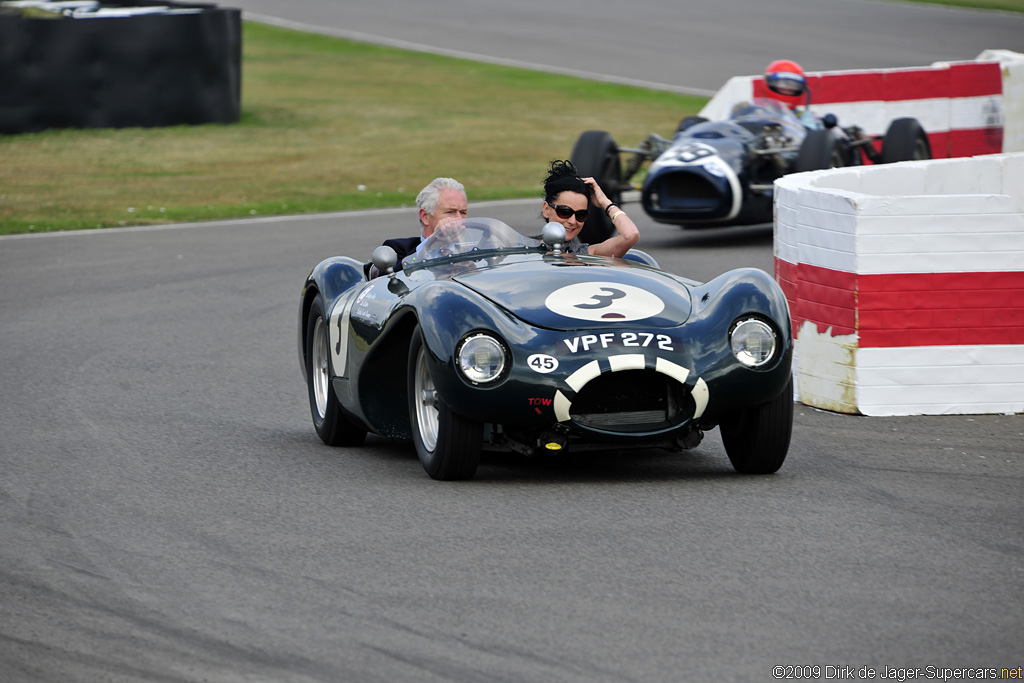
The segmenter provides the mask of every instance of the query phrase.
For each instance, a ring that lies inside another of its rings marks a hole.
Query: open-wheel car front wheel
[[[621,162],[618,147],[610,134],[606,131],[590,130],[583,133],[578,139],[571,154],[571,161],[582,177],[593,177],[611,202],[617,205],[621,204],[623,183]],[[593,244],[600,243],[617,233],[607,213],[599,210],[592,210],[581,231],[579,237],[582,242]]]
[[[427,363],[427,350],[418,327],[414,332],[409,354],[409,406],[412,434],[417,454],[425,470],[432,478],[440,480],[455,480],[470,479],[475,475],[479,462],[482,444],[482,424],[456,414],[439,399]]]
[[[841,145],[831,129],[816,129],[808,132],[799,149],[793,168],[793,172],[802,172],[841,167],[845,166]]]
[[[312,419],[316,430],[322,441],[330,446],[352,446],[361,444],[365,439],[367,432],[354,424],[341,410],[338,400],[331,388],[331,371],[329,341],[323,301],[318,293],[310,309],[306,332],[306,350],[305,357],[309,399]]]
[[[720,422],[720,431],[726,452],[735,470],[745,474],[768,474],[778,471],[787,456],[792,431],[793,413],[793,386],[791,378],[784,390],[775,398],[761,405],[745,409]]]

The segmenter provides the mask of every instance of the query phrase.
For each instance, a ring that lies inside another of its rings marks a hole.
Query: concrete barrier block
[[[915,163],[901,163],[879,166],[870,172],[859,174],[859,192],[867,195],[884,196],[903,196],[924,194],[926,173],[925,168]]]
[[[854,103],[835,104],[829,107],[824,107],[824,110],[835,115],[838,119],[841,125],[858,125],[867,135],[883,134],[890,121],[890,108],[888,103],[881,101],[872,101],[868,100]]]
[[[856,257],[854,252],[845,252],[825,247],[818,247],[802,243],[798,247],[799,263],[815,263],[824,268],[846,272],[853,270],[856,264]]]
[[[854,217],[856,213],[856,203],[860,195],[846,191],[833,189],[829,192],[818,192],[814,191],[802,193],[800,197],[801,216],[807,211],[845,217]]]
[[[803,178],[807,186],[814,188],[826,188],[860,194],[860,167],[833,169],[809,173]]]
[[[1019,214],[1021,209],[1017,202],[1009,196],[1000,194],[957,194],[953,195],[922,195],[902,197],[885,197],[859,203],[860,230],[871,229],[891,219],[895,221],[917,217],[933,218],[938,216],[957,217],[962,225],[969,226],[975,224],[969,217]],[[891,229],[884,229],[886,233]]]
[[[963,159],[956,159],[937,162],[934,166],[929,166],[926,174],[925,193],[929,195],[940,195],[991,194],[994,188],[1002,188],[1002,163],[997,156],[971,157],[969,162]]]
[[[784,207],[788,209],[797,209],[799,206],[799,189],[791,185],[779,185],[777,182],[774,186],[774,200],[776,207]],[[796,177],[797,173],[792,176]]]
[[[937,245],[944,242],[959,243],[963,238],[982,240],[988,239],[985,235],[997,235],[1001,246],[992,245],[988,248],[1015,248],[1024,238],[1024,216],[1019,212],[995,212],[987,214],[977,211],[960,213],[948,212],[933,215],[921,214],[882,216],[863,216],[857,223],[858,227],[857,234],[862,238],[922,236],[929,240],[921,244]],[[1001,209],[1004,202],[993,202]]]
[[[775,204],[775,222],[785,225],[795,222],[797,220],[799,213],[799,208],[795,205],[787,205],[780,201]]]
[[[1023,254],[1019,252],[993,254],[989,252],[953,253],[932,253],[915,254],[909,259],[907,254],[896,254],[858,255],[857,261],[862,273],[952,273],[973,272],[980,263],[984,262],[985,267],[992,270],[1008,272],[1019,270]],[[972,263],[966,262],[969,257]]]
[[[817,325],[811,322],[804,322],[799,331],[800,345],[796,360],[800,400],[810,405],[842,413],[857,413],[855,372],[856,334],[833,336],[831,327],[819,332]]]
[[[1004,123],[1003,140],[1003,153],[1024,152],[1024,60],[1018,53],[1016,62],[1007,62],[1002,65],[1003,73],[1003,119]]]
[[[993,97],[966,97],[948,100],[950,129],[977,129],[979,122],[988,123],[993,126],[1000,122],[1001,117],[999,109]]]
[[[885,120],[878,132],[880,134],[884,134],[893,119],[907,117],[916,118],[925,130],[926,134],[930,134],[940,131],[947,131],[952,127],[950,114],[949,99],[943,98],[911,100],[888,103],[885,109]]]
[[[950,235],[938,240],[934,234],[924,233],[904,233],[902,234],[860,236],[856,244],[858,253],[866,257],[881,256],[893,256],[911,259],[923,254],[959,254],[984,249],[985,245],[977,242],[976,236],[966,234]]]
[[[851,254],[856,250],[857,234],[852,230],[833,230],[824,228],[822,229],[806,229],[801,232],[799,244],[803,246],[824,248]],[[850,224],[855,223],[851,219]]]
[[[1002,167],[1002,192],[1013,199],[1020,210],[1024,212],[1024,155],[1001,155]]]
[[[1024,413],[1024,212],[1019,201],[1024,154],[909,163],[904,170],[923,178],[926,193],[899,195],[857,192],[856,187],[888,192],[896,183],[902,192],[911,192],[914,181],[891,176],[900,166],[821,171],[792,182],[783,177],[778,183],[781,191],[795,188],[776,228],[787,242],[776,251],[785,282],[796,331],[795,382],[801,402],[824,409],[869,415]]]
[[[825,211],[808,210],[801,214],[801,220],[798,226],[800,233],[798,243],[806,242],[812,232],[823,231],[835,236],[836,241],[840,239],[842,235],[854,235],[856,228],[856,216],[852,214],[836,214]]]

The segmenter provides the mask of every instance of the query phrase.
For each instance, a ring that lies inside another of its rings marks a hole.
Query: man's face
[[[430,237],[438,223],[446,219],[465,219],[468,215],[468,203],[465,194],[454,190],[443,190],[440,194],[440,199],[434,215],[427,214],[424,210],[420,209],[420,219],[423,226],[423,237]]]

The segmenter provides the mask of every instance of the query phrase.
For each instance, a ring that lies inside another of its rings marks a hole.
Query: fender
[[[304,382],[306,379],[306,331],[309,312],[314,296],[319,292],[326,308],[343,292],[366,281],[363,263],[350,257],[336,256],[322,261],[314,267],[306,278],[301,291],[298,325],[298,346],[300,366]],[[331,310],[324,310],[325,315],[330,316]]]
[[[726,400],[713,401],[704,418],[709,422],[715,422],[720,416],[733,410],[744,402],[765,403],[785,389],[792,375],[793,339],[788,304],[780,287],[768,273],[753,267],[729,271],[693,289],[694,301],[693,317],[687,324],[697,340],[704,340],[703,354],[695,355],[696,362],[708,365],[703,377],[718,384],[717,398]],[[757,314],[776,329],[781,352],[777,360],[768,367],[756,369],[735,367],[728,345],[728,331],[738,318]],[[710,339],[720,339],[720,349],[706,342]]]

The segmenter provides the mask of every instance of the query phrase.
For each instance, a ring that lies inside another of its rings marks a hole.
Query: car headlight
[[[757,368],[762,366],[771,361],[774,356],[776,347],[776,337],[771,327],[762,320],[755,318],[747,318],[736,323],[730,334],[730,343],[732,352],[739,362],[748,367]]]
[[[474,384],[484,384],[492,382],[500,378],[503,374],[507,364],[507,359],[504,345],[494,337],[480,332],[466,337],[460,344],[456,353],[458,367],[462,375],[470,382]]]

